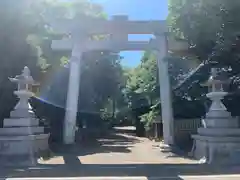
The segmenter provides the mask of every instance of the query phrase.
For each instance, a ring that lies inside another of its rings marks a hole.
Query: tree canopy
[[[4,102],[10,102],[0,109],[1,119],[7,117],[10,111],[13,107],[16,99],[13,94],[14,85],[9,82],[8,78],[20,74],[22,69],[26,65],[30,68],[33,78],[40,82],[41,86],[39,95],[50,96],[53,102],[47,101],[52,104],[65,107],[66,94],[68,79],[68,60],[71,52],[59,52],[51,50],[51,44],[53,39],[60,39],[67,35],[56,33],[49,22],[54,19],[70,19],[82,14],[93,17],[99,17],[106,18],[103,8],[98,4],[93,3],[86,0],[80,1],[41,0],[38,1],[24,0],[15,1],[11,0],[2,0],[0,3],[0,50],[1,54],[0,91],[0,105]],[[102,52],[95,51],[93,52],[85,53],[83,60],[83,64],[81,68],[82,78],[82,83],[80,93],[81,98],[79,108],[86,111],[99,112],[109,103],[109,99],[117,97],[121,81],[121,68],[118,54],[114,54],[108,51]]]
[[[27,0],[20,0],[16,1],[10,0],[0,0],[0,51],[1,55],[0,88],[0,104],[6,101],[10,103],[0,109],[0,118],[6,117],[13,106],[16,99],[12,93],[15,87],[8,81],[8,77],[14,76],[20,73],[22,69],[25,65],[29,66],[34,78],[42,84],[40,92],[41,97],[48,102],[65,108],[69,68],[67,63],[71,52],[61,51],[63,52],[52,51],[51,46],[52,40],[59,39],[69,35],[56,33],[49,22],[54,19],[70,19],[82,14],[93,17],[97,17],[106,18],[103,8],[99,5],[86,0],[78,1],[42,0],[35,1]],[[133,69],[125,68],[121,66],[119,54],[116,54],[110,51],[92,51],[84,54],[81,70],[81,82],[79,104],[79,111],[95,112],[99,113],[103,112],[115,117],[115,112],[124,112],[136,109],[140,107],[149,107],[161,102],[159,95],[159,86],[157,60],[154,53],[150,51],[144,52],[140,65]],[[223,69],[236,85],[233,89],[239,86],[240,69],[239,62],[240,43],[239,39],[240,35],[239,31],[240,25],[238,19],[240,3],[239,0],[218,0],[213,1],[199,0],[169,0],[169,14],[168,18],[170,33],[178,37],[187,41],[189,45],[189,53],[197,57],[198,60],[204,64],[219,64]],[[178,83],[184,79],[191,68],[188,64],[189,60],[187,57],[178,57],[173,54],[168,56],[171,85],[173,89]],[[202,94],[202,89],[199,88],[199,81],[195,81],[194,85],[198,86],[198,90],[189,84],[184,92],[188,92],[188,96],[195,100]],[[206,79],[208,67],[196,78],[199,79]],[[151,115],[145,117],[155,116],[156,112],[151,112]]]
[[[239,60],[240,47],[239,34],[240,24],[237,18],[239,14],[240,2],[237,0],[230,1],[226,0],[213,1],[195,0],[171,0],[169,3],[169,15],[168,19],[171,31],[176,36],[181,37],[188,41],[191,53],[192,53],[204,64],[202,65],[208,64],[209,68],[200,68],[195,74],[201,74],[197,79],[206,80],[208,75],[210,66],[217,66],[221,67],[223,71],[228,72],[226,77],[231,79],[230,91],[236,91],[239,84],[240,65]],[[186,81],[185,85],[183,85],[183,91],[188,91],[189,87],[193,87],[192,84],[197,81],[191,80],[193,81]],[[194,90],[196,92],[202,87],[199,87],[199,83],[195,83]],[[201,89],[198,94],[201,95]],[[189,79],[196,79],[193,77]],[[206,78],[202,77],[206,75]]]
[[[239,32],[240,24],[238,20],[240,2],[237,0],[230,1],[226,0],[211,1],[197,0],[170,0],[169,5],[169,11],[170,11],[168,19],[170,26],[171,32],[173,32],[176,36],[180,36],[188,41],[192,53],[193,53],[202,61],[215,62],[219,63],[224,66],[230,66],[235,73],[239,73]]]

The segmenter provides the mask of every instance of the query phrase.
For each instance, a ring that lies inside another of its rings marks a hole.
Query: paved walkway
[[[65,178],[67,177],[59,178],[19,178],[8,178],[3,180],[238,180],[240,179],[240,175],[210,175],[208,176],[177,176],[179,177],[174,176],[170,177],[172,176],[163,177],[165,176],[151,177],[145,177],[141,176],[137,177],[77,177]]]
[[[57,153],[56,156],[46,161],[42,161],[39,163],[46,164],[82,164],[111,164],[109,165],[118,164],[179,164],[194,164],[198,162],[191,160],[176,156],[170,156],[170,154],[166,154],[162,153],[159,149],[159,143],[151,141],[146,138],[142,138],[136,137],[128,133],[114,132],[107,135],[103,138],[98,139],[96,142],[87,143],[80,146],[75,147],[70,151],[65,149],[61,152]]]
[[[219,179],[239,179],[240,169],[239,167],[218,167],[198,164],[196,161],[177,156],[160,152],[158,145],[160,145],[145,138],[139,138],[123,131],[115,131],[95,141],[80,143],[80,145],[62,147],[58,147],[54,154],[54,156],[47,160],[40,160],[37,167],[23,168],[4,168],[0,169],[0,177],[11,180],[16,177],[24,179],[31,177],[40,179],[61,180],[65,179],[74,180],[121,180],[157,180],[168,179],[172,180],[191,179],[195,180],[204,179],[208,179],[212,180]],[[223,176],[219,176],[219,174],[226,174]]]

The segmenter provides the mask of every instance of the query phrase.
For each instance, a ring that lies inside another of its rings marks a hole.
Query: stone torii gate
[[[164,144],[170,146],[174,144],[173,131],[173,118],[171,93],[168,70],[168,62],[163,58],[167,55],[169,44],[174,49],[181,49],[181,45],[176,42],[172,43],[168,39],[166,35],[167,29],[166,21],[129,21],[127,16],[113,16],[113,20],[108,20],[85,17],[78,18],[67,21],[56,21],[53,24],[53,28],[60,33],[69,34],[69,38],[58,40],[54,40],[52,43],[52,50],[71,50],[72,52],[70,60],[70,71],[68,89],[66,111],[64,123],[64,144],[71,144],[75,142],[75,132],[79,90],[80,82],[80,75],[81,57],[84,52],[96,50],[108,50],[116,52],[130,50],[130,51],[143,50],[151,50],[155,51],[158,59],[158,63],[160,87],[160,91],[163,127]],[[155,36],[155,38],[148,41],[128,41],[128,34],[151,34]],[[88,37],[94,35],[102,35],[107,33],[111,37],[103,40],[93,40]]]

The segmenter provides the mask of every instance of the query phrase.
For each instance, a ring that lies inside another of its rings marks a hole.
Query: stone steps
[[[204,136],[216,136],[220,137],[223,136],[234,136],[232,137],[239,136],[240,138],[240,129],[238,128],[198,128],[198,134]]]
[[[44,127],[34,126],[36,127],[32,126],[34,127],[9,127],[1,128],[0,131],[0,136],[5,136],[3,135],[7,136],[22,135],[24,135],[39,134],[44,133]]]
[[[217,117],[205,118],[203,121],[204,125],[205,123],[206,128],[218,128],[216,129],[221,128],[219,129],[228,128],[239,128],[238,124],[239,122],[240,121],[236,118],[232,118],[231,116],[227,118],[225,117]]]
[[[39,120],[35,118],[8,118],[4,119],[4,127],[22,127],[37,126],[39,125]]]
[[[14,141],[29,140],[38,140],[43,139],[49,136],[49,134],[45,134],[41,133],[43,134],[38,134],[24,135],[26,136],[22,135],[17,136],[12,135],[8,136],[0,136],[0,141]]]

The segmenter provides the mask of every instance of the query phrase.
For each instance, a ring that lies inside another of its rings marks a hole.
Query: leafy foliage
[[[154,55],[148,52],[146,52],[143,57],[139,66],[129,71],[126,87],[126,94],[129,100],[130,106],[130,107],[135,108],[140,105],[145,106],[151,104],[153,104],[156,99],[157,99],[159,95],[157,87],[158,88],[159,87],[158,82],[158,77],[157,73],[158,73],[157,67],[157,63],[156,59]]]
[[[37,68],[38,57],[37,48],[30,45],[27,41],[28,34],[29,34],[35,25],[31,22],[28,14],[29,10],[29,1],[26,0],[16,1],[2,0],[0,3],[0,20],[1,24],[0,29],[0,50],[1,56],[0,60],[1,64],[0,69],[0,103],[5,105],[0,108],[0,120],[9,115],[9,112],[14,105],[16,101],[16,99],[12,93],[15,88],[13,84],[9,82],[8,77],[11,77],[21,73],[24,66],[29,66],[35,79],[38,79],[41,75],[39,66]]]
[[[50,22],[55,19],[70,19],[82,14],[93,17],[107,18],[100,5],[85,0],[81,1],[38,0],[40,1],[20,0],[16,1],[10,0],[2,0],[0,3],[0,51],[1,55],[0,92],[0,103],[10,102],[1,108],[0,113],[1,119],[5,118],[16,102],[16,98],[12,93],[15,86],[10,83],[8,78],[19,74],[25,65],[29,66],[33,77],[40,82],[41,86],[40,91],[41,101],[61,108],[65,107],[69,68],[68,67],[68,60],[71,52],[56,52],[51,49],[52,40],[61,38],[68,35],[62,34],[57,34],[51,26]],[[89,52],[84,55],[81,72],[82,77],[79,106],[79,110],[93,113],[98,112],[106,107],[112,99],[118,100],[121,95],[121,71],[120,60],[117,54],[113,54],[110,52]]]
[[[158,72],[157,60],[155,54],[152,52],[145,52],[142,58],[141,63],[138,67],[127,71],[128,76],[127,81],[125,92],[129,105],[129,107],[135,111],[139,111],[138,116],[140,116],[140,119],[144,124],[146,128],[150,128],[152,124],[155,119],[157,114],[160,115],[160,109],[159,102],[161,102],[160,98]],[[169,62],[169,68],[170,80],[172,88],[176,86],[186,75],[190,69],[188,59],[181,58],[174,55],[170,55],[166,58]],[[182,111],[181,104],[176,111]],[[144,107],[147,111],[141,111]],[[151,107],[155,105],[153,109]]]
[[[81,72],[80,79],[81,83],[79,95],[79,107],[78,105],[79,112],[98,113],[102,112],[104,109],[110,113],[107,109],[106,109],[111,99],[116,97],[119,93],[121,76],[121,68],[119,60],[117,55],[112,55],[111,52],[90,52],[85,55],[82,60]],[[68,81],[69,67],[67,66],[61,68],[57,75],[53,78],[47,89],[42,93],[42,98],[49,102],[64,108],[66,103],[67,87]],[[63,88],[58,89],[62,86]]]
[[[240,24],[237,17],[240,15],[239,7],[240,9],[240,1],[236,0],[229,1],[227,0],[210,1],[198,0],[171,0],[169,3],[169,9],[170,11],[168,19],[172,33],[187,40],[189,44],[190,50],[199,60],[203,62],[203,66],[207,66],[196,71],[198,78],[196,79],[206,79],[204,76],[209,72],[205,70],[215,65],[223,67],[223,71],[227,72],[227,77],[232,80],[230,87],[230,91],[237,91],[239,84],[239,76],[240,70],[239,55],[240,51],[239,47],[239,35]],[[182,92],[192,91],[190,93],[199,98],[205,93],[199,85],[201,83],[195,83],[194,78],[188,77],[192,79],[182,85]]]
[[[159,118],[160,113],[158,109],[156,108],[152,108],[152,110],[147,113],[144,114],[140,116],[141,123],[142,122],[143,122],[145,126],[146,131],[147,130],[150,130],[151,129],[154,122],[154,120],[155,122],[158,116]]]

